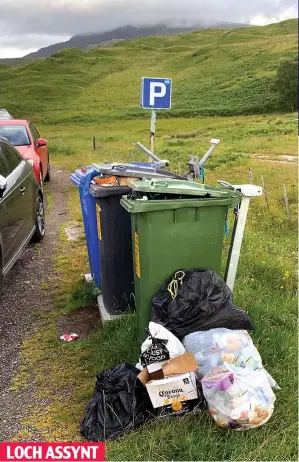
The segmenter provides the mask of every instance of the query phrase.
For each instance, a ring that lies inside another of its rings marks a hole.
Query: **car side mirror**
[[[42,138],[38,138],[36,142],[36,147],[45,146],[47,145],[48,141]]]
[[[0,175],[0,198],[2,197],[7,187],[7,182],[5,177],[4,179],[4,177]]]

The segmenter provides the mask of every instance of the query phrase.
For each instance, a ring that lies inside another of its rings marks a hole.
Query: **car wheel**
[[[45,214],[43,200],[40,194],[37,199],[36,211],[35,224],[35,232],[32,238],[32,242],[37,242],[41,241],[44,237],[45,233]]]
[[[50,163],[49,158],[48,156],[48,160],[47,173],[44,180],[45,182],[49,182],[51,178]]]

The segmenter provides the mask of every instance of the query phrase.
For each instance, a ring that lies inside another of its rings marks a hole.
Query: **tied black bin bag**
[[[232,301],[232,292],[222,279],[213,271],[207,269],[179,270],[172,275],[170,279],[166,281],[157,294],[153,299],[152,306],[152,321],[162,325],[169,330],[180,339],[193,332],[203,330],[207,330],[220,327],[237,330],[253,330],[255,327],[247,313],[235,306]]]
[[[131,365],[125,363],[114,367],[109,370],[105,370],[98,375],[96,382],[94,396],[86,409],[86,413],[80,425],[81,432],[89,441],[100,442],[107,440],[111,440],[128,432],[144,423],[151,415],[153,409],[148,395],[146,389],[137,377],[141,371]]]

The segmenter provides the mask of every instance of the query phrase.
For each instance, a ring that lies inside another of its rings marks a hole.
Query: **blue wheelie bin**
[[[89,192],[89,185],[93,178],[100,173],[90,166],[77,170],[71,174],[70,181],[79,188],[79,193],[83,220],[87,246],[90,269],[93,279],[100,288],[101,286],[100,248],[98,234],[98,228],[96,208],[96,199]]]
[[[101,168],[106,172],[118,174],[121,172],[109,170],[109,164],[103,164],[95,168],[99,164],[94,164],[94,166],[89,166],[78,169],[70,175],[70,181],[79,188],[79,193],[81,205],[81,210],[84,224],[90,269],[91,274],[96,284],[103,289],[102,271],[106,272],[106,268],[101,268],[101,259],[103,264],[105,260],[104,256],[105,252],[103,247],[103,255],[101,255],[101,248],[103,244],[100,240],[101,233],[99,216],[99,200],[96,195],[96,188],[93,192],[95,195],[90,194],[90,185],[93,178],[101,173]],[[159,163],[155,162],[134,162],[136,163],[124,164],[120,163],[116,165],[120,169],[122,165],[127,169],[131,167],[134,174],[134,166],[139,170],[139,177],[141,170],[145,175],[156,176],[160,171],[163,175],[163,169]],[[118,197],[118,205],[121,213],[124,213],[119,203],[122,196],[120,192],[124,193],[120,187]],[[127,193],[128,188],[125,188]]]

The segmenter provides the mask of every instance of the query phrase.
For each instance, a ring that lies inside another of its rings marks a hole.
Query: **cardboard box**
[[[198,397],[195,374],[194,372],[188,372],[188,373],[169,376],[159,380],[152,380],[145,385],[154,408],[157,408],[165,406],[170,406],[175,411],[183,410],[187,401],[197,399]]]
[[[194,410],[200,404],[198,395],[195,371],[198,371],[198,365],[193,353],[186,353],[173,359],[160,363],[155,363],[151,364],[142,370],[138,376],[139,379],[146,388],[153,406],[157,411],[157,415],[161,416],[173,414],[181,414]]]
[[[184,374],[188,372],[194,372],[198,370],[198,365],[196,359],[192,353],[186,353],[170,360],[160,363],[155,363],[151,364],[142,370],[138,376],[139,380],[145,385],[151,380],[157,377],[153,377],[153,373],[159,371],[163,375],[157,378],[161,378],[178,374]]]

